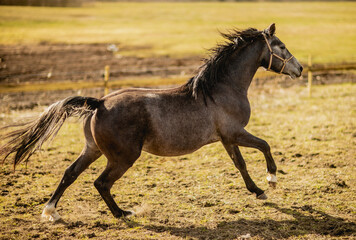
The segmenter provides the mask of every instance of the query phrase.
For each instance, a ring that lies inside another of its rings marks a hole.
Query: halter
[[[280,71],[279,70],[279,74],[281,74],[285,67],[287,62],[291,60],[294,56],[292,55],[290,58],[286,59],[285,59],[274,53],[268,41],[265,33],[262,33],[263,36],[266,42],[268,48],[270,52],[270,58],[268,67],[267,71],[273,71],[275,70],[271,70],[271,66],[273,58],[273,56],[274,56],[283,62],[283,65]]]

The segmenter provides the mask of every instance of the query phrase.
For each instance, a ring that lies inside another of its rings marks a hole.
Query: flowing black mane
[[[199,92],[203,95],[205,102],[207,97],[213,100],[211,93],[212,89],[216,83],[220,81],[224,73],[224,68],[228,59],[234,52],[238,51],[247,46],[257,39],[263,39],[262,32],[254,28],[249,28],[244,30],[233,29],[227,33],[220,33],[227,41],[221,44],[219,44],[214,48],[210,50],[210,57],[204,60],[204,64],[201,66],[198,74],[190,79],[186,84],[187,87],[194,97],[197,97]]]

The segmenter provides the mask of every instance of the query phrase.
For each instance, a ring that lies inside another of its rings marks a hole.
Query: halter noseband
[[[281,74],[285,67],[287,62],[291,60],[294,56],[292,55],[290,58],[286,59],[285,59],[274,53],[268,41],[265,33],[262,33],[263,36],[266,42],[268,48],[270,52],[270,58],[268,67],[267,71],[273,71],[275,70],[271,70],[271,65],[273,60],[273,56],[274,56],[279,59],[283,62],[283,65],[280,71],[279,70],[279,74]]]

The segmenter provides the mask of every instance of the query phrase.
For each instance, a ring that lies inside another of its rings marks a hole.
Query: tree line
[[[83,2],[88,2],[88,0],[0,0],[0,5],[4,5],[31,6],[43,6],[62,7],[78,7],[82,6]]]

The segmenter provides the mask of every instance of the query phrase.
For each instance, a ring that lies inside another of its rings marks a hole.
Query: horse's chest
[[[232,119],[229,119],[230,122],[234,122],[235,125],[239,125],[243,127],[245,127],[248,123],[250,118],[251,112],[251,110],[249,102],[247,98],[241,98],[238,104],[236,104],[234,109],[229,116]]]

